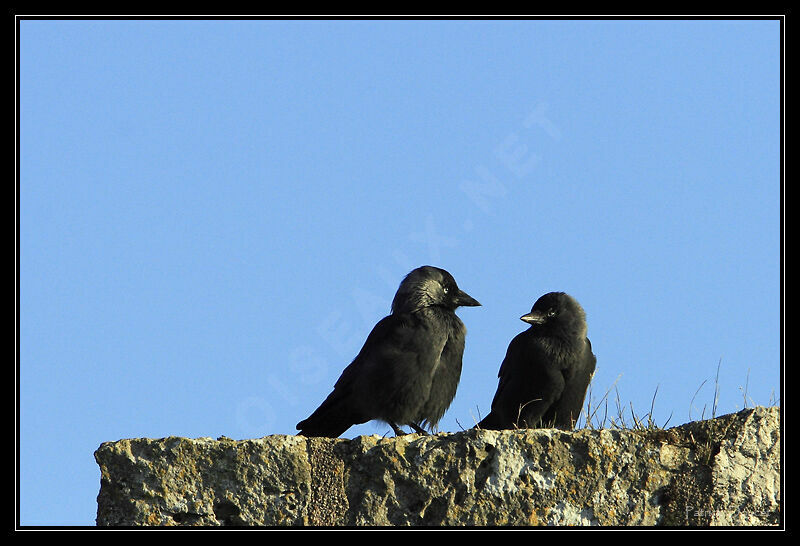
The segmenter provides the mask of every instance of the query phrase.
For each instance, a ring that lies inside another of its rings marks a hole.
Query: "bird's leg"
[[[406,434],[403,430],[398,427],[394,422],[388,421],[388,423],[392,428],[396,436],[402,436]]]
[[[416,432],[423,435],[428,435],[428,432],[422,428],[422,427],[417,424],[412,422],[408,425]]]

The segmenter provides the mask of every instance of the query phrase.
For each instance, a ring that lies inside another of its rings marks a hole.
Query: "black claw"
[[[406,433],[395,424],[396,423],[389,422],[389,424],[392,428],[395,434],[395,436],[404,436]]]
[[[423,428],[417,424],[415,423],[410,423],[411,428],[412,428],[418,433],[424,435],[428,435],[428,432]]]

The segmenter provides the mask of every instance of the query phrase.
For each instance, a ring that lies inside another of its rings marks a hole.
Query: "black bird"
[[[480,306],[479,302],[460,290],[451,274],[441,268],[422,266],[410,272],[401,283],[393,300],[390,314],[375,325],[357,356],[343,372],[326,400],[307,418],[296,425],[300,435],[338,437],[353,425],[376,419],[388,423],[397,435],[405,434],[399,426],[407,425],[420,433],[425,433],[423,426],[433,430],[453,400],[460,378],[465,340],[466,328],[454,312],[458,306]]]
[[[491,412],[476,426],[486,429],[538,428],[551,427],[572,430],[580,413],[588,386],[595,370],[596,360],[588,337],[584,310],[574,298],[562,292],[552,292],[539,297],[530,312],[520,318],[532,327],[517,335],[510,343],[499,371],[499,384],[492,403]]]

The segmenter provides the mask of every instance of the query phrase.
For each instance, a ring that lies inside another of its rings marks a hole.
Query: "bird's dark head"
[[[531,312],[522,316],[521,320],[544,332],[582,339],[586,337],[587,329],[585,312],[578,302],[566,293],[560,292],[551,292],[540,297],[533,306]]]
[[[480,306],[480,303],[463,291],[459,289],[452,275],[446,270],[431,266],[423,266],[413,270],[404,278],[399,287],[392,303],[392,312],[413,312],[428,306],[438,305],[453,310],[460,306]]]

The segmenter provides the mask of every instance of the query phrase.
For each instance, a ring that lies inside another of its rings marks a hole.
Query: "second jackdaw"
[[[360,352],[340,376],[329,396],[309,417],[296,425],[300,435],[338,437],[353,425],[377,419],[388,423],[397,436],[405,433],[399,427],[406,425],[420,433],[425,433],[424,426],[433,430],[453,400],[460,378],[466,331],[465,326],[455,313],[458,306],[479,306],[478,302],[459,288],[451,274],[441,268],[422,266],[410,272],[400,284],[391,306],[391,314],[379,321],[368,336]]]
[[[587,327],[584,310],[574,298],[562,292],[551,292],[538,299],[529,313],[522,316],[521,320],[531,325],[529,329],[517,335],[510,343],[499,371],[499,384],[491,406],[491,412],[476,426],[486,429],[538,428],[555,427],[572,431],[580,413],[588,386],[594,373],[596,362],[587,333]]]

